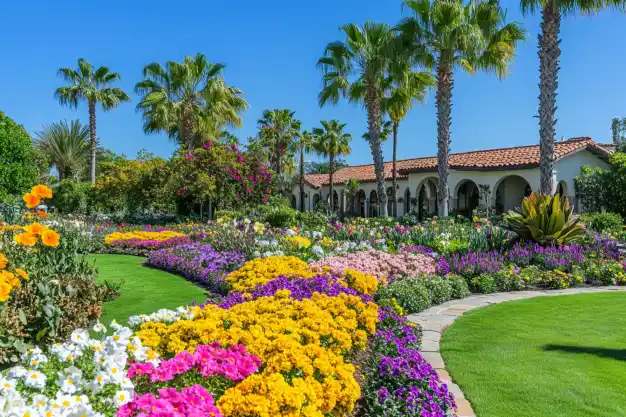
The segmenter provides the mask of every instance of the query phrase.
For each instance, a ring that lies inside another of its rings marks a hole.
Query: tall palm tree
[[[346,37],[346,42],[337,41],[329,43],[326,47],[324,56],[317,61],[324,74],[322,90],[319,95],[319,102],[322,106],[330,102],[336,104],[342,96],[351,102],[363,104],[367,112],[368,126],[368,133],[367,137],[373,157],[380,209],[383,216],[387,216],[387,199],[385,189],[384,161],[381,143],[381,127],[383,120],[383,105],[385,81],[389,64],[404,50],[399,45],[400,39],[396,37],[389,26],[385,24],[368,21],[362,26],[348,24],[341,27]]]
[[[406,116],[413,106],[414,100],[420,103],[424,102],[428,88],[435,86],[435,80],[431,72],[414,72],[409,64],[409,61],[402,60],[392,66],[388,82],[391,86],[387,89],[388,93],[384,103],[384,108],[392,122],[393,144],[392,169],[393,211],[393,216],[397,216],[397,154],[398,132],[399,124]]]
[[[112,88],[108,85],[122,78],[119,74],[111,71],[108,67],[102,66],[96,69],[83,58],[79,58],[77,69],[67,68],[61,68],[57,73],[72,85],[58,88],[55,92],[55,96],[62,105],[66,105],[72,108],[77,108],[79,101],[84,100],[88,103],[90,136],[90,181],[95,184],[97,142],[96,129],[96,107],[99,102],[104,112],[110,110],[118,106],[121,102],[130,101],[128,96],[121,88]]]
[[[307,131],[304,131],[300,134],[299,134],[294,144],[297,152],[299,153],[299,178],[300,200],[300,209],[303,213],[305,210],[305,206],[304,202],[305,198],[305,193],[304,189],[305,183],[305,153],[312,151],[313,141],[313,137],[311,133]]]
[[[559,35],[562,15],[581,13],[591,15],[605,8],[613,7],[623,10],[626,5],[626,0],[593,0],[589,1],[577,0],[570,1],[562,0],[521,0],[522,12],[534,14],[540,10],[542,15],[541,32],[538,36],[540,76],[539,87],[539,124],[540,146],[540,191],[544,193],[554,193],[556,185],[552,174],[555,160],[556,122],[556,101],[561,52]]]
[[[519,23],[505,24],[505,14],[496,0],[486,0],[468,1],[465,5],[463,0],[405,0],[406,7],[413,12],[413,16],[405,19],[399,24],[398,29],[409,39],[414,40],[414,48],[420,54],[429,53],[436,68],[436,90],[438,158],[438,185],[439,215],[448,216],[448,187],[452,93],[454,84],[453,75],[455,69],[460,68],[472,74],[478,71],[494,72],[501,78],[507,75],[514,56],[517,43],[525,39],[526,34]]]
[[[44,126],[42,131],[37,133],[34,142],[34,146],[45,155],[50,165],[55,167],[58,173],[60,182],[67,178],[77,180],[81,179],[84,169],[89,164],[90,150],[90,144],[89,140],[90,132],[89,126],[81,124],[79,120],[74,120],[70,122],[65,120]]]
[[[210,63],[204,54],[197,54],[193,56],[186,56],[182,62],[167,61],[163,67],[158,61],[145,66],[143,72],[144,79],[136,84],[135,92],[143,96],[137,106],[137,110],[142,112],[144,123],[143,130],[147,133],[166,132],[168,136],[190,151],[209,139],[217,139],[221,134],[222,128],[226,125],[241,126],[241,120],[239,113],[247,108],[247,103],[240,96],[243,91],[226,85],[222,77],[225,65]]]
[[[293,149],[293,144],[300,133],[301,122],[294,118],[295,112],[287,109],[275,109],[273,110],[265,110],[258,122],[260,130],[259,137],[262,144],[269,150],[270,156],[270,164],[278,176],[280,176],[284,162],[284,156],[289,150]]]
[[[346,124],[342,124],[337,120],[331,120],[329,121],[321,121],[322,128],[315,128],[312,130],[313,136],[313,147],[319,154],[329,158],[329,189],[330,209],[333,213],[335,209],[334,204],[334,161],[336,156],[345,156],[351,152],[349,144],[351,138],[351,134],[343,132]]]

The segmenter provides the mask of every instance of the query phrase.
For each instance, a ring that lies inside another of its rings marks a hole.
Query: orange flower
[[[24,270],[20,268],[16,268],[14,272],[24,280],[28,281],[29,279],[29,275]]]
[[[38,210],[37,212],[38,216],[42,218],[46,218],[48,217],[48,213],[46,213],[46,212],[42,210]]]
[[[0,253],[0,269],[1,269],[5,268],[8,262],[8,260],[6,256],[4,254]]]
[[[20,282],[18,278],[11,272],[4,270],[0,272],[0,279],[1,279],[6,282],[13,287],[15,287],[19,288],[20,286]]]
[[[45,185],[39,184],[41,185],[37,185],[32,188],[31,193],[41,198],[48,199],[48,198],[52,198],[52,190],[48,187]]]
[[[0,281],[0,302],[4,302],[8,300],[10,292],[11,292],[12,288],[12,286],[6,282]]]
[[[47,246],[52,247],[56,247],[59,245],[60,241],[60,235],[54,231],[49,229],[44,231],[41,235],[42,242]]]
[[[24,193],[23,199],[29,209],[31,209],[35,207],[40,204],[40,197],[34,194],[30,193],[26,193],[25,195]]]
[[[32,247],[33,246],[37,243],[37,236],[27,232],[23,233],[14,235],[14,241],[20,245]]]
[[[48,229],[48,227],[39,223],[35,222],[23,228],[25,231],[34,235],[39,235],[43,232]]]

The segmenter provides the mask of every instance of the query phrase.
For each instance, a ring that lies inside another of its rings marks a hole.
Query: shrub
[[[312,230],[321,230],[325,228],[328,221],[328,219],[322,214],[305,211],[306,212],[298,212],[296,218],[298,223],[304,228]]]
[[[296,218],[297,212],[293,209],[289,207],[283,206],[276,206],[271,208],[264,214],[264,222],[268,223],[272,226],[281,228],[288,227],[294,224]]]
[[[469,283],[469,287],[472,292],[484,293],[485,294],[493,293],[498,291],[498,283],[494,275],[495,274],[483,274],[478,276],[471,279]]]
[[[585,282],[592,285],[613,285],[622,282],[624,279],[624,271],[623,266],[620,262],[612,260],[601,260],[589,258],[583,264],[582,268],[575,268],[573,272],[584,277]]]
[[[599,212],[581,216],[581,220],[586,223],[589,229],[601,234],[617,235],[623,230],[623,220],[620,214],[608,212]]]
[[[505,221],[504,227],[516,233],[526,240],[537,242],[541,244],[565,244],[577,241],[583,236],[584,228],[579,222],[579,217],[573,214],[573,207],[567,198],[561,198],[557,193],[553,196],[531,193],[530,197],[525,197],[520,208],[511,211],[504,217]]]
[[[377,301],[385,305],[392,304],[395,302],[403,308],[407,314],[418,313],[428,308],[433,305],[437,305],[452,299],[459,299],[469,295],[467,284],[463,278],[458,276],[452,275],[444,277],[438,276],[434,276],[419,275],[413,277],[400,279],[393,282],[384,288],[380,288],[376,294]]]
[[[520,269],[514,266],[508,266],[507,268],[497,271],[494,275],[498,287],[498,291],[519,291],[527,289],[532,285],[532,281],[527,281],[528,275],[520,276]]]
[[[32,145],[32,139],[24,128],[0,111],[0,198],[4,198],[11,195],[19,195],[35,184],[38,178],[39,170],[35,161],[35,152]]]
[[[451,299],[461,299],[466,297],[471,294],[468,287],[467,281],[462,277],[454,274],[450,274],[446,277],[450,284],[452,292],[451,293]]]
[[[583,278],[579,275],[574,274],[570,274],[557,270],[550,271],[545,271],[538,275],[537,285],[548,288],[553,289],[564,289],[569,288],[573,286],[578,285],[583,283]]]
[[[71,180],[62,180],[55,189],[54,197],[52,203],[59,212],[64,213],[71,213],[86,214],[90,211],[92,195],[92,184],[88,182],[79,182]]]

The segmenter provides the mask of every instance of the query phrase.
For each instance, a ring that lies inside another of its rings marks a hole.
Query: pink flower
[[[146,375],[151,375],[154,369],[154,365],[151,363],[140,363],[136,362],[136,363],[131,364],[127,372],[128,378],[133,378],[137,376]]]

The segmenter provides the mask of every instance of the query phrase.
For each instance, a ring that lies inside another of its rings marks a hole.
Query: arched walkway
[[[319,193],[315,193],[317,194],[314,194],[312,204],[313,202],[312,210],[315,210],[317,206],[321,199],[321,197]]]
[[[372,190],[370,194],[370,202],[369,207],[370,205],[369,216],[367,217],[378,217],[378,209],[379,211],[378,204],[378,198],[376,190]]]
[[[505,213],[520,206],[523,198],[531,194],[532,190],[527,180],[520,176],[516,175],[511,175],[501,179],[496,186],[494,206],[497,214]]]
[[[474,209],[478,208],[479,202],[479,190],[475,182],[468,179],[469,180],[464,180],[457,184],[455,192],[453,196],[456,198],[456,206],[455,208],[458,214],[465,216],[471,216]]]
[[[358,207],[358,213],[360,217],[366,217],[366,195],[364,191],[365,190],[359,190],[358,197],[357,195]]]
[[[416,191],[417,207],[413,209],[418,212],[418,218],[421,220],[425,219],[437,213],[438,208],[437,195],[437,178],[425,178],[418,186]]]
[[[387,207],[387,211],[389,216],[397,217],[397,206],[394,202],[395,200],[395,196],[393,191],[393,187],[388,187],[386,192],[387,194],[387,201],[388,199]]]
[[[404,213],[405,215],[409,213],[410,212],[412,208],[411,199],[412,198],[410,188],[407,187],[404,194]]]

